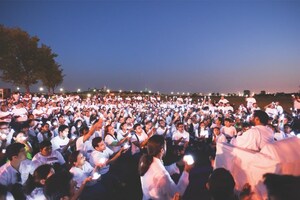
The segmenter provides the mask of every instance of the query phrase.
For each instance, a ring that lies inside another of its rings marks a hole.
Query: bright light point
[[[182,94],[185,95],[184,91]]]
[[[91,97],[91,93],[90,95],[88,92],[87,97]]]
[[[192,156],[190,155],[185,155],[183,158],[184,161],[189,165],[190,165],[194,164],[194,160]]]
[[[120,94],[122,91],[123,90],[119,90]]]
[[[209,93],[208,96],[211,96],[211,93]]]
[[[171,92],[172,96],[174,93],[175,92]]]
[[[63,92],[63,88],[60,88],[60,92]]]
[[[131,93],[134,91],[130,90],[130,94]]]
[[[177,92],[177,95],[179,95],[179,92]]]
[[[93,92],[96,92],[96,89],[94,89]]]
[[[139,92],[142,93],[142,91]]]
[[[39,90],[42,91],[44,90],[43,87],[40,87]]]
[[[152,92],[153,91],[149,91],[150,95]]]
[[[190,95],[189,91],[187,94],[188,95]]]
[[[111,90],[107,89],[107,93],[111,92],[109,91]]]
[[[17,86],[17,90],[20,90],[19,86],[18,88]]]
[[[80,92],[81,90],[82,89],[77,89],[77,92]]]

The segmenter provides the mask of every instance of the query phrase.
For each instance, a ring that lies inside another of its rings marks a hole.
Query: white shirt
[[[171,200],[176,192],[179,192],[181,196],[182,195],[183,195],[189,182],[189,175],[185,170],[182,174],[179,180],[177,186],[174,182],[160,160],[154,156],[153,161],[148,170],[144,175],[145,176],[140,177],[141,181],[142,188],[143,194],[143,200],[149,200],[147,199],[158,200]]]
[[[45,196],[43,191],[43,187],[38,187],[34,189],[31,193],[31,194],[26,196],[26,200],[47,200]]]
[[[52,146],[52,150],[57,150],[61,152],[66,145],[67,147],[67,143],[68,144],[70,139],[67,137],[66,136],[63,140],[60,136],[57,136],[51,139]]]
[[[227,140],[224,134],[220,133],[218,136],[213,136],[214,138],[212,139],[216,138],[216,143],[227,143]]]
[[[89,160],[91,165],[94,167],[98,164],[100,164],[100,160],[103,160],[100,158],[103,158],[107,160],[109,159],[109,158],[113,153],[112,149],[111,151],[107,146],[106,148],[103,152],[95,150],[91,153],[90,160]],[[99,173],[102,174],[106,174],[109,170],[109,165],[107,165],[99,169]]]
[[[182,146],[186,143],[184,142],[189,142],[189,133],[184,130],[183,133],[180,133],[178,130],[174,132],[172,138],[173,141],[176,141],[183,137],[183,138],[179,144],[177,145]]]
[[[147,134],[144,131],[140,134],[142,135],[134,134],[133,134],[131,138],[132,145],[131,152],[132,150],[132,155],[136,154],[136,153],[140,152],[140,151],[139,147],[138,147],[132,143],[138,141],[140,143],[141,143],[147,139],[148,138]],[[137,138],[138,136],[138,140]]]
[[[17,183],[24,184],[28,178],[29,173],[33,171],[32,168],[31,161],[27,160],[22,161],[19,168],[19,171],[12,167],[10,161],[9,161],[2,166],[1,165],[0,172],[0,184],[7,186]],[[18,180],[18,172],[20,175],[21,180]]]
[[[224,126],[220,129],[221,134],[222,133],[227,137],[231,137],[231,138],[235,136],[237,133],[236,128],[233,126],[228,127]]]
[[[51,165],[55,163],[58,163],[62,165],[65,164],[65,161],[63,157],[60,152],[53,150],[51,154],[48,156],[43,156],[40,152],[35,155],[32,160],[33,161],[34,169],[35,169],[39,166],[45,164],[49,164]]]
[[[89,160],[90,159],[90,155],[94,150],[93,146],[92,145],[92,139],[94,138],[90,137],[87,141],[83,142],[83,136],[82,136],[78,138],[76,142],[76,150],[77,150],[81,151],[86,158],[86,160]]]
[[[240,136],[236,136],[238,137],[231,140],[231,144],[243,148],[256,151],[260,151],[266,144],[271,143],[274,141],[274,137],[273,130],[265,126],[261,125],[256,125],[258,126],[253,127],[245,132]]]
[[[274,133],[274,138],[278,141],[283,139],[287,137],[286,136],[284,132],[282,131]]]
[[[104,141],[109,148],[114,152],[116,153],[117,152],[121,149],[121,146],[117,145],[116,145],[119,141],[116,137],[109,134],[107,134]]]
[[[94,168],[91,166],[89,162],[85,161],[84,166],[83,164],[82,169],[74,166],[69,170],[73,175],[73,181],[74,179],[77,183],[77,187],[79,188],[84,180],[88,177],[91,176]]]
[[[162,127],[158,127],[156,131],[156,134],[159,135],[164,135],[166,132],[167,127],[164,127],[164,130]]]

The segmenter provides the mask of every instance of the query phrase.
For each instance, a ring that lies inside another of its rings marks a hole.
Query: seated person
[[[46,199],[46,198],[43,191],[45,183],[45,182],[49,177],[55,173],[54,170],[51,165],[46,164],[40,166],[34,171],[33,175],[30,175],[25,184],[24,189],[26,195],[26,199],[29,200],[42,199]]]
[[[57,163],[63,166],[65,165],[65,161],[61,153],[57,151],[54,150],[53,152],[52,147],[52,143],[48,140],[44,140],[44,141],[40,143],[39,148],[40,148],[40,152],[35,155],[32,160],[33,162],[34,169],[41,165],[45,164],[49,164],[52,165],[56,163]]]
[[[79,189],[76,189],[76,182],[72,179],[73,177],[71,173],[67,171],[61,171],[63,172],[56,173],[51,176],[46,180],[45,184],[44,193],[47,199],[74,199],[79,199],[79,197],[83,190],[87,182],[91,181],[91,177],[87,179],[86,178]]]
[[[6,150],[6,157],[8,158],[8,162],[1,166],[0,171],[0,184],[7,186],[8,186],[9,190],[10,190],[13,185],[17,183],[22,184],[26,181],[31,170],[31,165],[30,161],[26,159],[25,145],[20,143],[15,143],[10,145],[9,145]]]

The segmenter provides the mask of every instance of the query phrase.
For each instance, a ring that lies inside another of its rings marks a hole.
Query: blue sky
[[[10,27],[19,27],[32,35],[38,36],[41,42],[51,47],[53,51],[59,55],[57,61],[64,68],[65,79],[61,87],[70,90],[106,87],[117,90],[135,90],[139,91],[147,88],[153,91],[170,92],[217,92],[224,93],[241,91],[245,89],[257,92],[264,90],[272,92],[293,92],[299,90],[300,80],[300,1],[207,1],[97,1],[74,1],[70,0],[60,1],[13,1],[1,0],[0,5],[0,23]],[[10,85],[0,82],[3,87]],[[36,87],[42,86],[38,83]]]

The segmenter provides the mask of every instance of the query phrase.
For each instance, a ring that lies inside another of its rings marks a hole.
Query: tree
[[[56,86],[62,83],[63,80],[62,69],[60,69],[60,65],[56,63],[54,59],[57,55],[53,53],[51,49],[45,45],[38,46],[39,42],[39,38],[35,36],[31,37],[28,33],[18,28],[7,28],[0,24],[0,70],[2,73],[0,77],[3,81],[10,82],[16,85],[25,87],[26,92],[30,92],[30,86],[37,83],[39,79],[44,83],[46,87],[51,88],[52,92]],[[47,81],[51,77],[51,81]]]
[[[63,70],[61,69],[59,64],[55,62],[55,58],[57,57],[57,54],[52,53],[52,49],[46,45],[42,45],[40,49],[39,50],[39,62],[41,66],[40,77],[43,84],[48,89],[48,93],[54,93],[55,88],[63,82]]]

